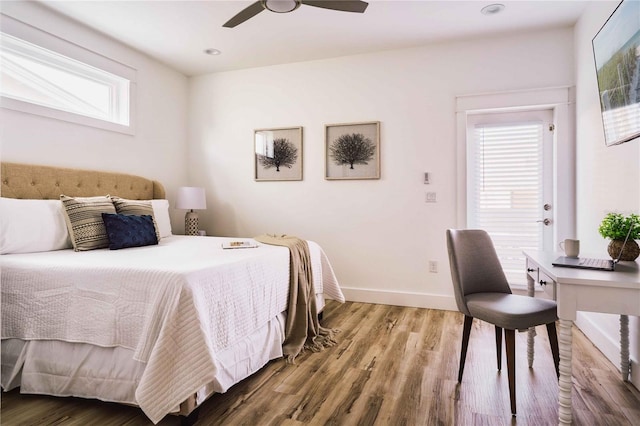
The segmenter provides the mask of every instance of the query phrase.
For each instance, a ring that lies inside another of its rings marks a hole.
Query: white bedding
[[[2,344],[2,386],[6,391],[19,387],[22,394],[41,394],[62,397],[73,396],[138,406],[135,394],[138,385],[144,372],[145,364],[134,360],[132,350],[120,347],[107,348],[83,343],[71,343],[55,340],[39,340],[3,339]],[[235,344],[215,354],[217,369],[215,379],[196,392],[197,406],[213,393],[226,392],[230,387],[256,372],[270,361],[283,356],[283,350],[285,314],[281,313],[267,324]],[[180,412],[180,407],[176,406],[170,412],[175,413]]]
[[[221,250],[223,238],[172,236],[161,240],[160,245],[115,251],[103,250],[84,252],[62,251],[2,256],[2,338],[56,340],[130,349],[135,360],[145,363],[145,367],[136,390],[136,402],[155,424],[190,395],[214,381],[221,366],[217,355],[267,324],[286,308],[289,282],[289,254],[287,248],[263,245],[255,249]],[[309,242],[316,293],[341,302],[344,298],[328,260],[317,243]]]

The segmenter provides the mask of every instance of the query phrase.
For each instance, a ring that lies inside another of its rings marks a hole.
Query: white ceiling
[[[292,13],[280,14],[264,11],[234,28],[222,28],[224,23],[254,1],[127,1],[123,0],[101,1],[60,1],[43,0],[46,6],[98,30],[149,55],[189,76],[221,71],[319,59],[392,49],[418,46],[439,41],[486,36],[573,25],[584,10],[588,1],[502,1],[498,0],[452,1],[439,1],[371,0],[364,14],[341,12],[303,5]],[[487,16],[480,13],[481,7],[498,2],[507,6],[502,13]],[[217,48],[223,53],[218,56],[205,55],[203,51],[208,48]]]

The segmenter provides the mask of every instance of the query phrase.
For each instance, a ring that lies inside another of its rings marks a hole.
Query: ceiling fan
[[[268,10],[277,13],[286,13],[294,11],[301,5],[305,5],[340,11],[362,13],[366,10],[368,3],[364,1],[354,0],[258,0],[240,12],[224,24],[223,27],[232,28],[246,21],[264,10]]]

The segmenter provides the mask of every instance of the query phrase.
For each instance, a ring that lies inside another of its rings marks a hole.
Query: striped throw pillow
[[[111,196],[112,201],[118,214],[131,216],[132,215],[139,216],[148,215],[152,217],[156,235],[158,241],[160,241],[161,237],[155,216],[151,200],[134,200],[119,198],[121,197]]]
[[[65,218],[70,237],[75,251],[84,251],[109,247],[109,241],[105,227],[102,218],[102,213],[111,213],[115,215],[116,211],[110,196],[86,197],[70,197],[62,194],[60,198],[63,204],[65,213]]]

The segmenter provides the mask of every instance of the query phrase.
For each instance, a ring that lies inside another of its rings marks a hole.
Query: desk
[[[558,306],[559,328],[560,375],[559,382],[559,425],[570,425],[572,420],[572,404],[571,400],[572,380],[572,337],[571,330],[578,311],[620,314],[621,352],[621,367],[623,380],[628,380],[629,362],[628,315],[640,316],[640,270],[638,262],[620,262],[614,271],[596,271],[552,266],[552,262],[560,255],[556,253],[538,251],[536,252],[525,252],[527,267],[528,294],[533,297],[535,285],[542,285],[546,294],[555,299]],[[533,361],[533,333],[530,332],[528,350],[530,367]]]

